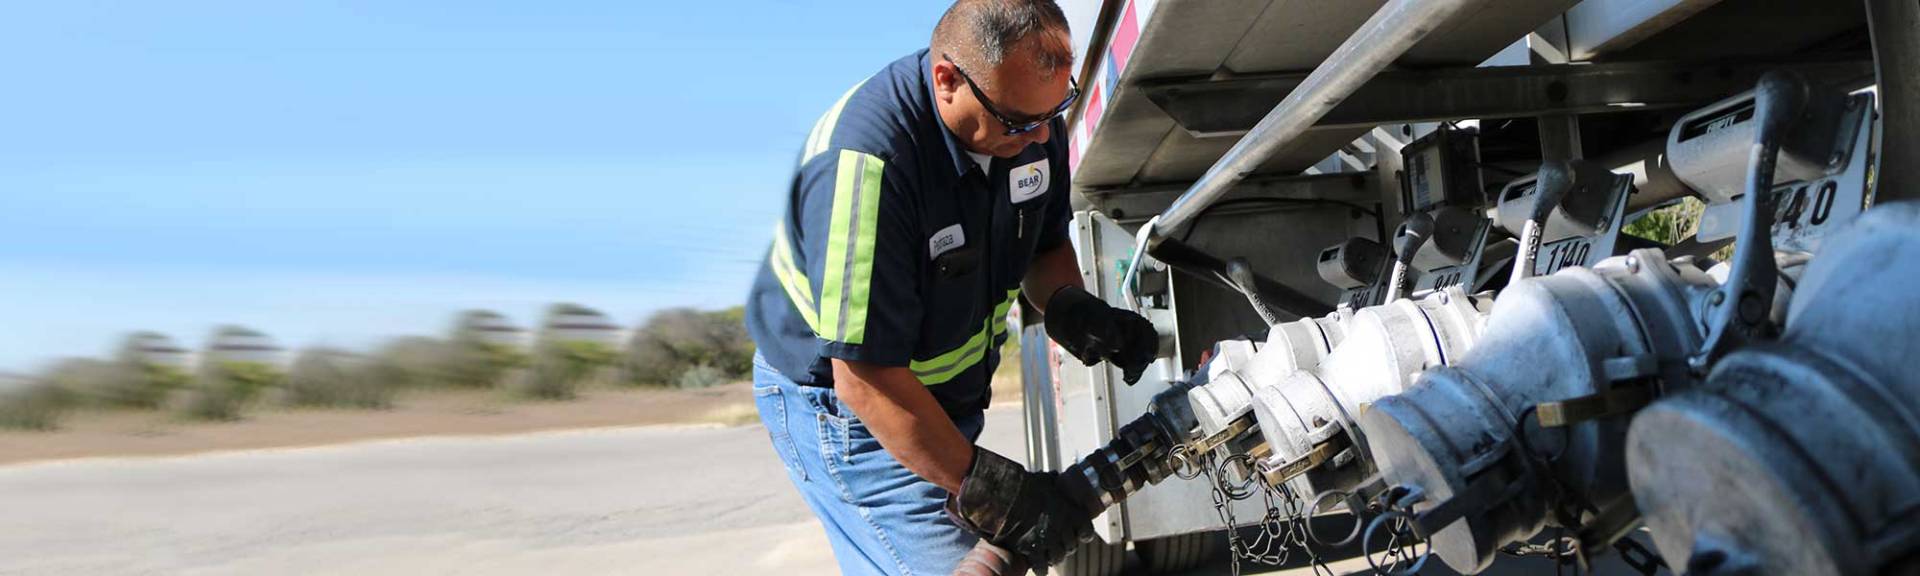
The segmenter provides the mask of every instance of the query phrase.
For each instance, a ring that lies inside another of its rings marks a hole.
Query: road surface
[[[692,427],[650,426],[499,436],[406,439],[312,448],[205,454],[179,457],[74,460],[0,467],[0,575],[181,574],[185,575],[338,574],[364,575],[833,574],[837,572],[822,531],[788,482],[761,427]],[[1016,404],[989,410],[983,444],[1011,457],[1025,455],[1019,408]],[[1223,554],[1195,575],[1229,573]],[[1365,570],[1364,560],[1335,563],[1342,573]],[[1549,564],[1535,564],[1512,574],[1551,569]]]
[[[760,426],[736,427],[635,427],[492,437],[409,439],[301,449],[222,453],[180,457],[95,459],[0,467],[0,574],[43,575],[120,574],[395,574],[836,574],[824,535],[789,483]],[[985,442],[1008,455],[1024,454],[1018,407],[991,412]]]

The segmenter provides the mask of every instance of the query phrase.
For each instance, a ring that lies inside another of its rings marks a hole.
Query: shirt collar
[[[947,127],[938,112],[934,81],[931,74],[931,51],[923,49],[921,53],[919,71],[927,100],[929,118],[937,127],[947,148],[956,176],[963,176],[970,171],[979,167],[967,154],[967,150],[962,142]]]

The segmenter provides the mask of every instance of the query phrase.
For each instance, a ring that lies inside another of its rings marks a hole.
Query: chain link
[[[1410,506],[1389,507],[1379,516],[1369,522],[1363,534],[1361,553],[1376,574],[1398,576],[1417,574],[1424,566],[1432,553],[1431,545],[1417,535]],[[1372,544],[1375,533],[1380,532],[1383,527],[1387,538],[1377,556]]]
[[[1207,476],[1214,507],[1225,528],[1230,551],[1231,573],[1235,576],[1241,574],[1241,561],[1270,566],[1286,565],[1296,551],[1306,554],[1315,575],[1331,576],[1335,574],[1319,556],[1307,539],[1307,523],[1310,517],[1300,499],[1287,487],[1274,488],[1253,475],[1236,484],[1230,480],[1233,464],[1238,463],[1250,470],[1254,470],[1251,456],[1237,455],[1221,458],[1209,451],[1194,462],[1189,455],[1184,457],[1198,469],[1199,475]],[[1250,499],[1257,494],[1261,497],[1266,511],[1258,522],[1258,530],[1250,540],[1239,537],[1239,523],[1232,509],[1233,502]],[[1188,454],[1183,450],[1176,450],[1176,454]]]
[[[1310,523],[1313,513],[1311,506],[1287,485],[1273,486],[1262,481],[1251,457],[1243,454],[1222,457],[1213,452],[1194,454],[1188,446],[1179,446],[1173,452],[1177,474],[1184,478],[1206,477],[1215,511],[1225,529],[1228,543],[1231,575],[1240,576],[1244,563],[1271,566],[1284,566],[1295,560],[1294,553],[1302,554],[1316,576],[1336,574],[1322,557],[1323,547],[1311,535]],[[1351,510],[1356,517],[1355,534],[1361,542],[1361,552],[1375,574],[1400,576],[1420,572],[1432,554],[1431,545],[1415,531],[1411,502],[1378,502],[1379,515],[1368,521],[1365,510]],[[1248,527],[1257,527],[1249,537],[1242,537],[1239,520],[1233,509],[1235,502],[1252,499],[1259,496],[1266,511],[1260,519]],[[1235,480],[1236,464],[1249,474],[1243,479]],[[1376,550],[1371,544],[1375,539],[1382,539],[1382,546]]]

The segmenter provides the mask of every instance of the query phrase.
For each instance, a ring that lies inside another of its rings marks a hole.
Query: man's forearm
[[[1059,247],[1036,255],[1027,275],[1023,280],[1023,291],[1027,296],[1027,300],[1044,313],[1049,299],[1059,288],[1069,285],[1078,285],[1082,284],[1081,273],[1071,243],[1062,243]]]
[[[957,428],[932,395],[909,369],[904,367],[885,367],[836,359],[832,361],[837,396],[850,407],[887,452],[917,475],[952,493],[957,493],[972,461],[974,446]]]

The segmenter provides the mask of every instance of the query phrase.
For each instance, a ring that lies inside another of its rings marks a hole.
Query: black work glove
[[[1151,322],[1138,314],[1113,307],[1077,286],[1067,285],[1052,295],[1045,309],[1045,328],[1052,339],[1088,366],[1107,361],[1122,369],[1125,381],[1130,385],[1138,381],[1145,369],[1158,355],[1159,337]]]
[[[1071,480],[1052,473],[1030,472],[1017,463],[983,448],[976,448],[974,460],[962,482],[960,492],[949,499],[948,510],[958,524],[974,532],[990,543],[1020,556],[1034,569],[1044,573],[1045,567],[1060,562],[1080,544],[1093,538],[1091,515],[1085,506],[1069,496],[1064,482]]]

